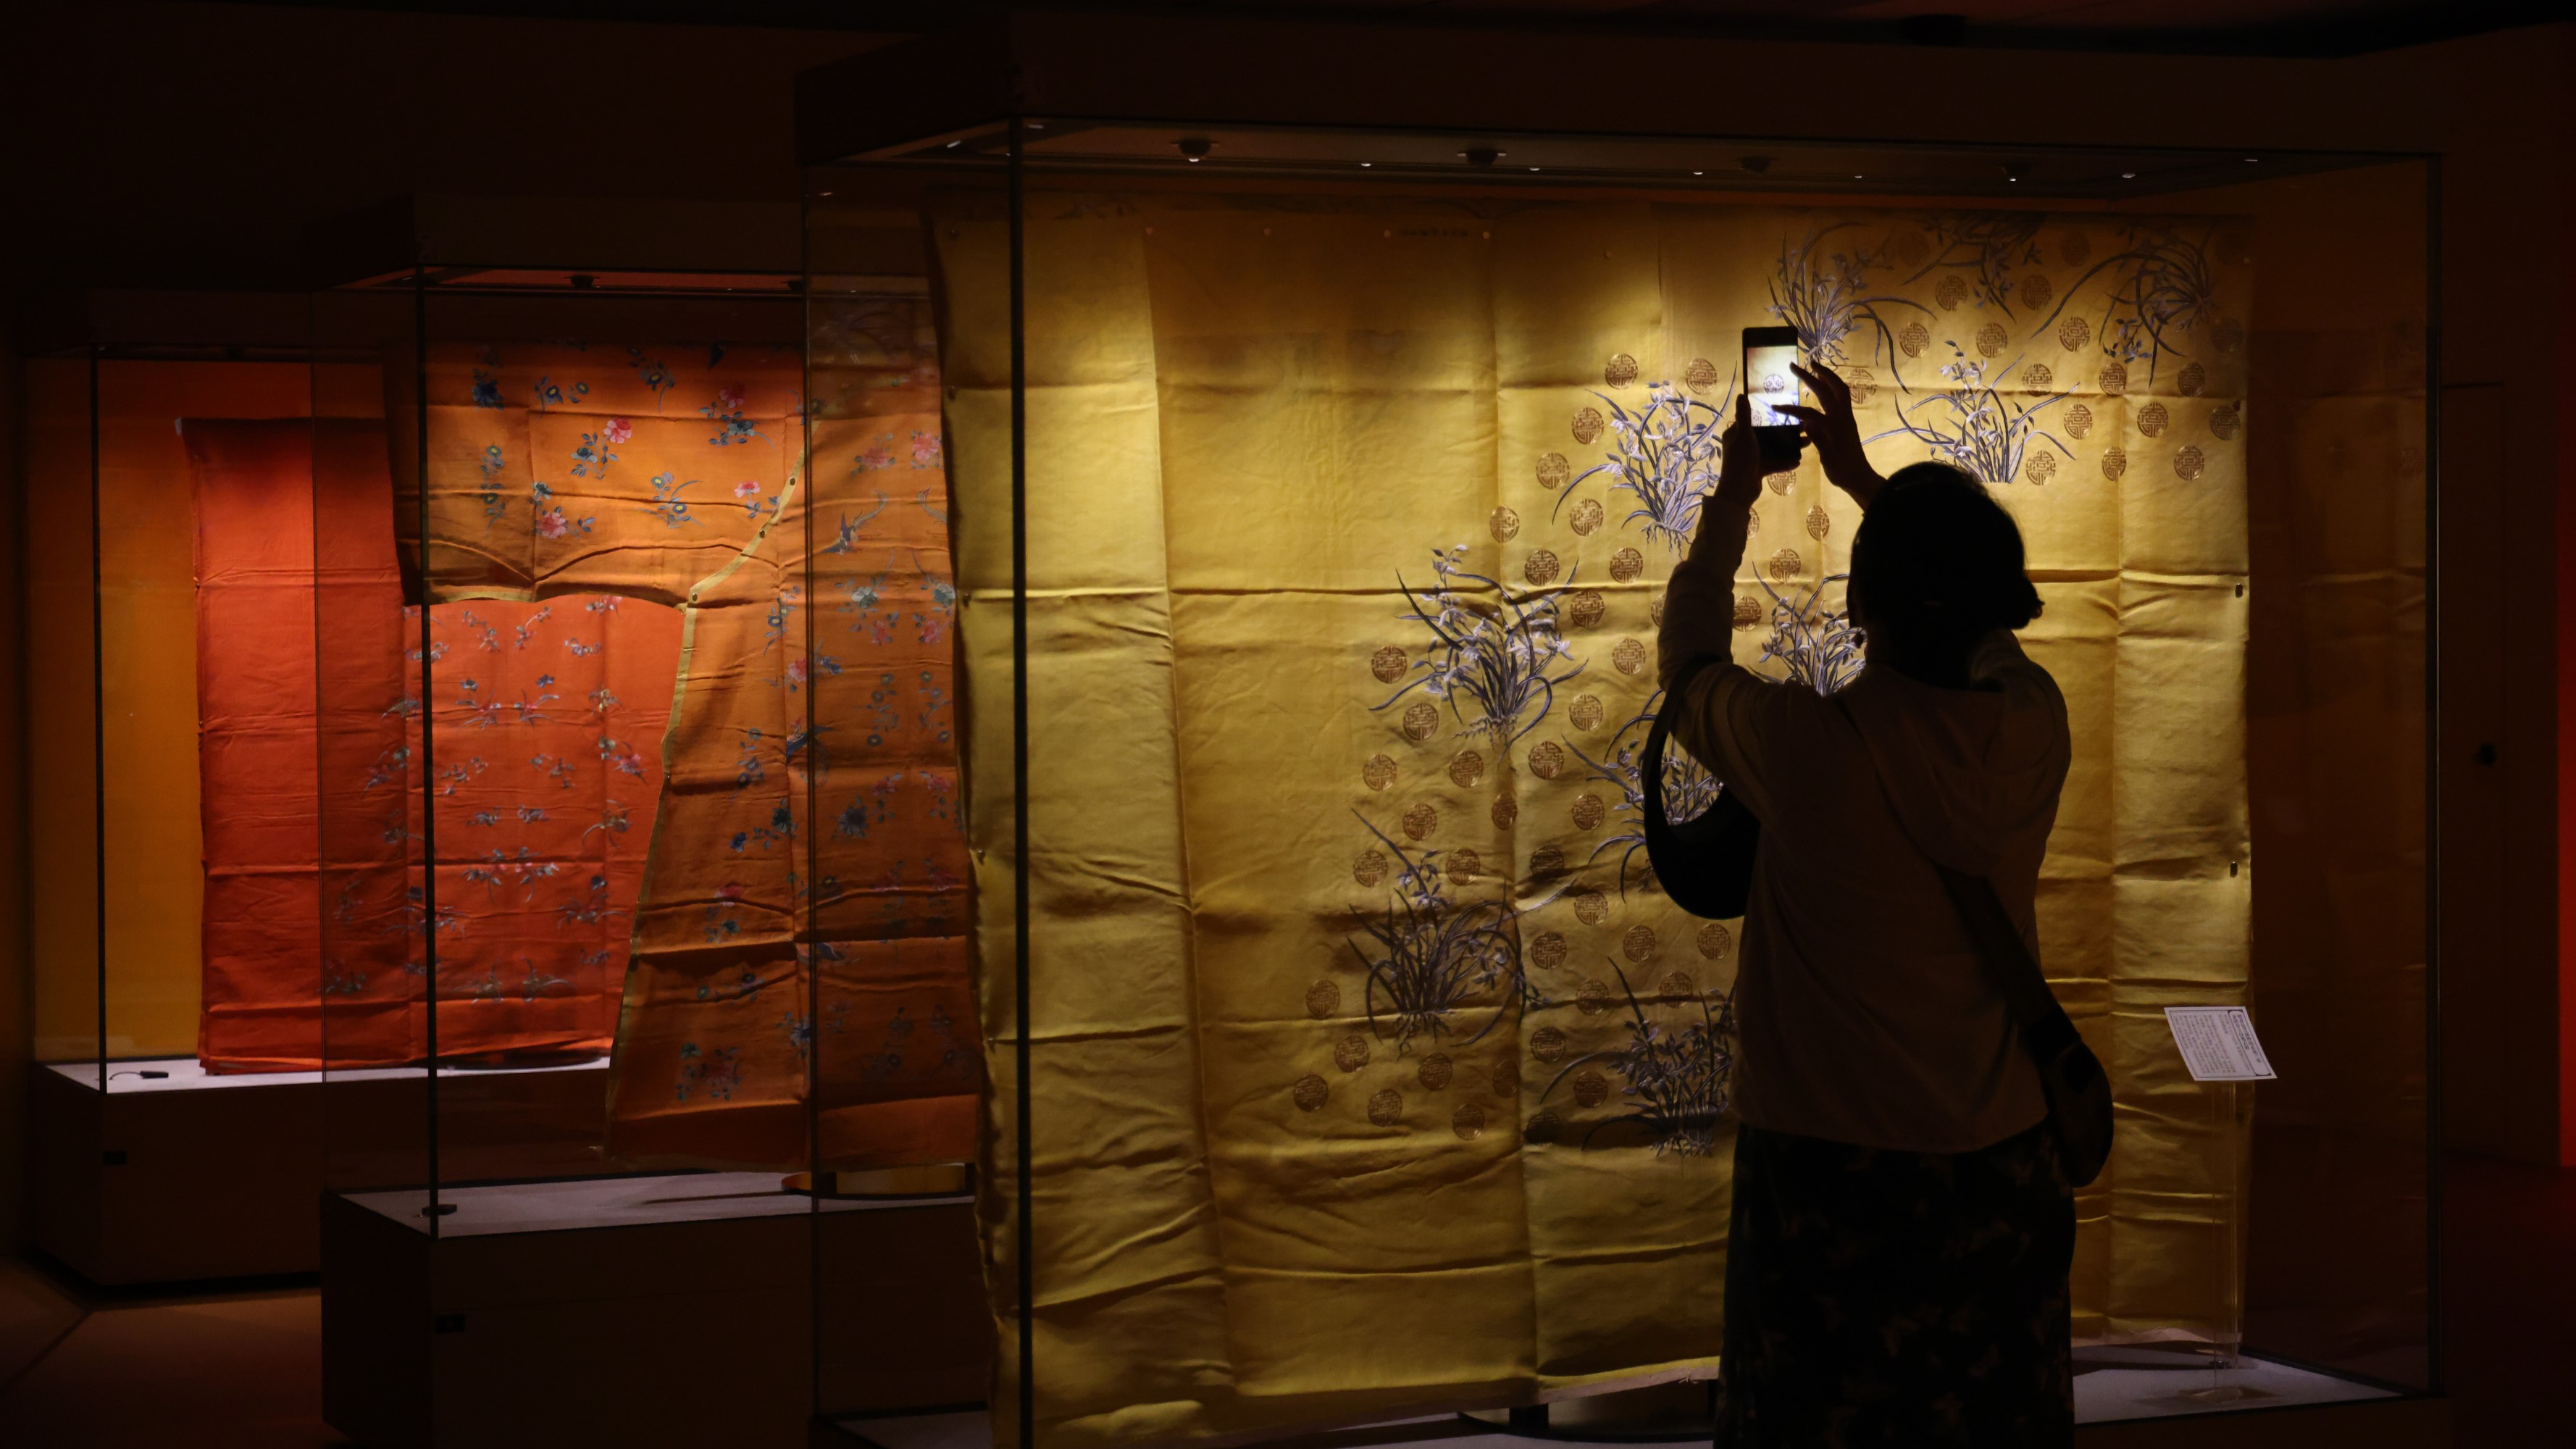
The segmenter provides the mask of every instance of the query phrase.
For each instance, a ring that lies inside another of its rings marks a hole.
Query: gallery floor
[[[155,1449],[180,1441],[208,1449],[296,1449],[347,1444],[319,1418],[319,1295],[309,1282],[224,1285],[199,1293],[101,1293],[43,1264],[0,1262],[0,1422],[13,1449]],[[2463,1158],[2448,1167],[2445,1290],[2456,1443],[2464,1449],[2551,1443],[2563,1428],[2563,1367],[2576,1352],[2576,1329],[2563,1310],[2576,1296],[2576,1170],[2553,1172]],[[2089,1374],[2087,1392],[2168,1398],[2171,1370],[2135,1370],[2157,1378],[2143,1389],[2114,1368]],[[898,1449],[965,1449],[980,1423],[920,1423],[921,1439]],[[2267,1392],[2296,1395],[2314,1388],[2293,1375],[2255,1368],[2245,1380]],[[1451,1449],[1470,1449],[1446,1424],[1419,1437],[1441,1437]],[[1498,1439],[1471,1449],[1508,1449],[1530,1441]]]

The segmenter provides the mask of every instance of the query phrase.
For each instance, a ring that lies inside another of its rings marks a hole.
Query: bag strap
[[[1663,692],[1663,704],[1657,709],[1639,762],[1641,794],[1645,820],[1660,822],[1668,820],[1663,811],[1663,759],[1670,728],[1669,716],[1685,703],[1688,689],[1705,670],[1720,661],[1713,655],[1699,655],[1684,662],[1674,683]]]

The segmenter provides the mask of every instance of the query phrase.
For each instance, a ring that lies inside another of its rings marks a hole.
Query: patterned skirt
[[[1717,1449],[1815,1449],[1846,1446],[2070,1446],[2073,1434],[2068,1281],[2074,1242],[2073,1195],[2045,1124],[1977,1152],[1946,1156],[1874,1150],[1743,1126],[1736,1141]]]

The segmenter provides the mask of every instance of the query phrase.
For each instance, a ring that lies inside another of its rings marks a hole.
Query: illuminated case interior
[[[2025,637],[2070,697],[2077,755],[2041,889],[2042,942],[2054,986],[2119,1083],[2119,1151],[2078,1205],[2075,1326],[2081,1422],[2385,1399],[2395,1412],[2440,1388],[2434,1295],[2431,532],[2436,507],[2429,158],[2257,148],[2063,148],[1731,137],[1678,100],[1605,101],[1591,125],[1568,102],[1407,68],[1356,28],[1278,27],[1313,69],[1293,88],[1227,58],[1175,71],[1195,32],[1041,20],[851,60],[804,78],[808,333],[818,419],[833,416],[825,373],[885,364],[885,342],[847,324],[896,273],[927,286],[937,338],[955,581],[976,977],[990,1074],[979,1192],[998,1365],[988,1409],[996,1443],[1270,1435],[1449,1411],[1702,1435],[1722,1302],[1728,1127],[1658,1097],[1633,1027],[1676,1041],[1723,1019],[1737,924],[1690,920],[1640,877],[1633,756],[1650,703],[1661,586],[1707,482],[1691,452],[1735,386],[1741,328],[1796,325],[1852,383],[1879,468],[1939,456],[1978,472],[2023,525],[2048,611]],[[1854,511],[1807,460],[1765,492],[1737,591],[1738,661],[1782,675],[1827,669]],[[2277,1081],[2193,1082],[2164,1020],[2166,1005],[2249,1006]],[[1388,1005],[1414,928],[1507,935],[1506,962],[1428,1007]],[[883,478],[817,421],[812,476],[864,539]],[[898,1449],[970,1419],[859,1415],[818,1398],[851,1434]],[[1540,42],[1446,32],[1470,69],[1543,58]],[[1569,651],[1494,675],[1517,629]],[[823,1332],[822,1364],[864,1358]],[[825,1273],[818,1302],[863,1281]]]

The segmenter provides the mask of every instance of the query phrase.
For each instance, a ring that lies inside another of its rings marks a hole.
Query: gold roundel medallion
[[[1530,750],[1528,760],[1530,772],[1539,779],[1553,779],[1562,771],[1565,761],[1565,751],[1556,741],[1544,741]]]
[[[1607,1080],[1596,1070],[1588,1068],[1576,1075],[1572,1085],[1576,1102],[1581,1108],[1590,1109],[1598,1106],[1607,1098],[1609,1091]]]
[[[1329,1095],[1329,1084],[1321,1077],[1311,1074],[1301,1077],[1292,1085],[1291,1094],[1293,1103],[1299,1110],[1311,1113],[1325,1105]]]
[[[1551,550],[1539,549],[1529,555],[1524,564],[1524,576],[1532,586],[1543,586],[1553,582],[1560,572],[1560,560]]]
[[[1540,1027],[1531,1037],[1531,1051],[1533,1056],[1543,1063],[1554,1063],[1564,1056],[1568,1045],[1565,1033],[1556,1027]]]
[[[1402,829],[1409,838],[1417,841],[1427,838],[1437,826],[1437,812],[1429,803],[1416,804],[1402,816]]]
[[[1597,978],[1585,980],[1578,992],[1577,1006],[1585,1015],[1597,1015],[1609,1010],[1614,998],[1608,984]]]
[[[2207,425],[2212,435],[2222,441],[2232,440],[2240,426],[2240,417],[2232,407],[2221,405],[2212,408],[2208,417]]]
[[[2052,478],[2058,467],[2058,459],[2053,453],[2035,452],[2024,463],[2023,473],[2026,479],[2036,485],[2045,485]]]
[[[1732,609],[1732,623],[1736,629],[1748,629],[1760,624],[1763,610],[1755,599],[1746,595],[1739,595],[1734,598]]]
[[[1398,773],[1398,765],[1388,756],[1381,753],[1371,756],[1362,766],[1363,781],[1372,791],[1382,791],[1392,784]]]
[[[1472,1141],[1483,1133],[1486,1123],[1486,1113],[1483,1107],[1472,1102],[1461,1104],[1453,1113],[1451,1126],[1454,1134],[1461,1140]]]
[[[1970,294],[1967,282],[1955,275],[1946,275],[1935,285],[1935,301],[1946,311],[1953,310],[1968,299]]]
[[[1446,1054],[1434,1053],[1424,1057],[1417,1070],[1417,1080],[1426,1091],[1437,1092],[1446,1088],[1452,1080],[1454,1068],[1451,1060]]]
[[[1764,475],[1764,481],[1773,493],[1785,496],[1796,481],[1797,473],[1794,468]]]
[[[1507,793],[1497,797],[1488,813],[1496,829],[1510,830],[1516,822],[1518,812],[1516,799]]]
[[[2092,330],[2090,324],[2082,317],[2069,315],[2061,321],[2056,331],[2056,336],[2063,350],[2070,351],[2080,350],[2092,341]]]
[[[1603,373],[1605,382],[1612,388],[1623,388],[1635,382],[1640,370],[1637,360],[1632,356],[1623,352],[1612,355],[1606,362]]]
[[[1363,850],[1356,858],[1353,867],[1353,875],[1356,882],[1365,887],[1372,887],[1384,880],[1388,872],[1388,862],[1385,856],[1374,848]]]
[[[1696,982],[1686,971],[1674,970],[1663,977],[1658,988],[1660,994],[1671,999],[1680,1000],[1696,997],[1698,993]]]
[[[1447,773],[1454,784],[1461,788],[1473,787],[1481,777],[1485,767],[1485,762],[1479,751],[1467,750],[1459,753],[1450,763]]]
[[[1562,965],[1567,955],[1567,944],[1563,936],[1555,932],[1543,932],[1534,938],[1530,947],[1530,956],[1533,963],[1541,969],[1552,970]]]
[[[1586,694],[1576,697],[1569,709],[1569,717],[1577,729],[1588,731],[1598,728],[1604,718],[1605,712],[1603,704],[1596,696]]]
[[[2107,448],[2101,459],[2100,466],[2105,479],[2114,482],[2118,481],[2126,471],[2127,461],[2124,449],[2115,445]]]
[[[1718,382],[1719,376],[1716,366],[1708,359],[1694,357],[1687,365],[1683,379],[1691,391],[1705,393]]]
[[[2207,385],[2207,371],[2199,362],[2193,362],[2183,368],[2177,379],[2176,385],[2179,392],[2185,397],[2195,397],[2200,395]]]
[[[1851,400],[1855,406],[1865,405],[1874,397],[1877,390],[1873,372],[1867,367],[1846,364],[1835,369],[1850,389]]]
[[[1716,922],[1710,922],[1703,925],[1696,936],[1696,946],[1702,957],[1712,960],[1722,958],[1731,948],[1731,934],[1724,925]]]
[[[1927,328],[1920,322],[1913,322],[1904,327],[1898,335],[1898,344],[1908,357],[1918,357],[1930,344],[1930,335]]]
[[[1318,1020],[1327,1019],[1338,1013],[1341,1002],[1341,992],[1337,984],[1329,979],[1319,979],[1311,984],[1304,995],[1305,1006],[1311,1016]]]
[[[2112,361],[2104,364],[2098,376],[2098,387],[2104,395],[2117,396],[2125,392],[2128,380],[2126,367],[2123,363]]]
[[[1391,1088],[1377,1092],[1370,1098],[1367,1107],[1368,1120],[1374,1125],[1382,1128],[1395,1126],[1401,1121],[1403,1114],[1403,1103],[1400,1094]]]
[[[2053,372],[2044,364],[2035,362],[2025,368],[2021,376],[2021,381],[2024,387],[2033,390],[2045,390],[2054,384]]]
[[[1607,918],[1608,910],[1606,898],[1599,890],[1586,888],[1573,893],[1573,904],[1578,919],[1586,925],[1597,925]]]
[[[1568,604],[1568,616],[1577,627],[1590,627],[1599,623],[1606,611],[1606,600],[1597,590],[1584,589],[1572,594]]]
[[[1598,828],[1605,815],[1605,807],[1601,797],[1595,794],[1587,793],[1577,797],[1573,803],[1570,811],[1572,822],[1578,830],[1588,831]]]
[[[2024,279],[2020,287],[2021,304],[2027,311],[2045,308],[2054,295],[2052,286],[2045,274],[2033,273]]]
[[[1601,411],[1586,405],[1574,414],[1571,421],[1571,434],[1579,444],[1588,445],[1596,441],[1601,435],[1606,424]]]
[[[1646,661],[1646,648],[1641,642],[1633,638],[1623,638],[1613,647],[1612,658],[1614,666],[1621,674],[1634,675],[1640,671]]]
[[[1980,354],[1989,358],[1997,356],[2009,340],[2009,333],[1998,323],[1990,322],[1981,326],[1975,335],[1975,344]]]
[[[1461,848],[1450,853],[1447,868],[1447,876],[1453,885],[1464,887],[1472,884],[1482,871],[1481,855],[1472,848]]]
[[[1571,464],[1562,454],[1551,451],[1540,456],[1535,469],[1537,482],[1544,488],[1554,490],[1563,486],[1571,478]]]
[[[2140,434],[2149,437],[2159,436],[2169,421],[2168,411],[2162,403],[2151,401],[2135,415],[2135,424]]]
[[[2063,424],[2069,436],[2079,440],[2087,436],[2092,429],[2094,416],[2090,408],[2078,402],[2070,408],[2064,416]]]
[[[1651,960],[1656,952],[1658,943],[1656,934],[1650,926],[1640,924],[1631,927],[1623,936],[1623,952],[1629,961],[1635,964],[1643,964]]]
[[[1806,531],[1812,539],[1821,542],[1829,533],[1831,526],[1830,514],[1820,505],[1811,506],[1806,518]]]
[[[1401,720],[1401,729],[1406,738],[1417,742],[1427,740],[1437,728],[1437,708],[1428,702],[1417,702],[1405,711]]]
[[[1520,517],[1516,511],[1508,507],[1496,507],[1489,518],[1489,530],[1493,538],[1498,542],[1508,541],[1517,536],[1521,527]]]
[[[1771,578],[1776,582],[1785,582],[1796,577],[1802,566],[1802,558],[1795,549],[1783,548],[1772,554],[1767,566]]]
[[[2205,470],[2205,458],[2198,446],[2186,445],[2177,452],[2173,461],[2173,467],[2177,476],[2186,481],[2196,480]]]
[[[1390,683],[1401,677],[1408,667],[1409,660],[1404,650],[1400,646],[1388,645],[1379,648],[1371,655],[1370,664],[1371,674],[1381,682]]]
[[[1334,1062],[1338,1069],[1346,1073],[1358,1072],[1368,1064],[1371,1054],[1366,1037],[1355,1033],[1345,1036],[1338,1041],[1334,1050]]]
[[[1596,499],[1585,498],[1577,501],[1568,516],[1569,525],[1578,536],[1589,536],[1601,527],[1605,518],[1605,509]]]
[[[1553,846],[1540,846],[1531,855],[1531,870],[1533,879],[1542,883],[1552,882],[1566,874],[1566,865],[1562,852]]]
[[[1489,1085],[1494,1096],[1508,1098],[1517,1096],[1520,1088],[1520,1078],[1517,1066],[1513,1061],[1505,1060],[1496,1063],[1489,1073]]]
[[[1523,1137],[1526,1142],[1535,1145],[1553,1144],[1558,1141],[1562,1131],[1562,1118],[1551,1109],[1543,1109],[1529,1117],[1523,1128]]]
[[[1621,548],[1613,554],[1610,566],[1611,577],[1618,582],[1631,582],[1641,576],[1644,568],[1643,554],[1632,548]]]

